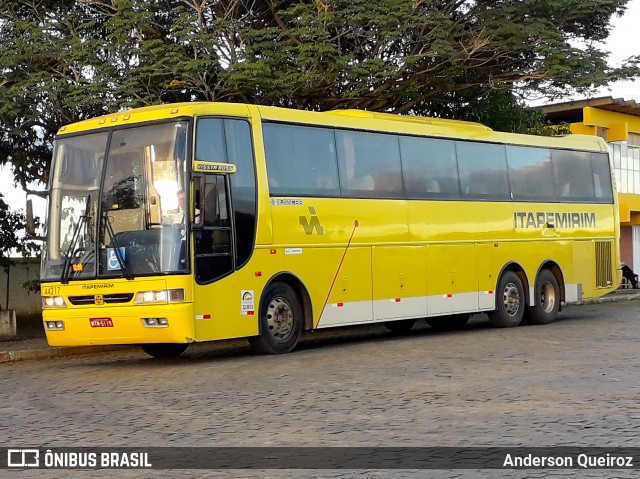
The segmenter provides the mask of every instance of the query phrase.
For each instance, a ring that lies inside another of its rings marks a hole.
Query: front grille
[[[130,302],[133,298],[133,293],[122,293],[118,294],[109,294],[103,295],[103,300],[104,304],[111,304],[126,303]],[[74,305],[86,305],[95,304],[95,295],[85,295],[81,296],[69,296],[68,298],[70,303]]]
[[[609,287],[613,284],[612,253],[612,243],[609,241],[606,242],[602,241],[596,241],[595,244],[596,266],[596,287]]]

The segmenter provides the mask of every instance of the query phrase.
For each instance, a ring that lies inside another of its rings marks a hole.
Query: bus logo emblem
[[[308,208],[310,215],[310,219],[304,216],[299,216],[299,221],[305,232],[305,234],[309,235],[313,234],[314,229],[319,235],[324,235],[324,227],[320,223],[319,219],[317,215],[314,207],[309,206]]]
[[[99,294],[94,296],[94,304],[97,305],[103,305],[104,303],[104,296],[101,294]]]

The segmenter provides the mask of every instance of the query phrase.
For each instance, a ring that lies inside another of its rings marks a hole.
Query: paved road
[[[215,345],[198,345],[180,359],[156,360],[134,351],[0,365],[0,436],[7,447],[35,445],[44,447],[81,446],[423,446],[640,446],[640,379],[640,301],[567,307],[556,324],[493,330],[479,315],[462,332],[434,332],[424,324],[405,335],[393,336],[379,326],[315,333],[292,354],[281,356],[253,356],[241,340]],[[443,477],[433,471],[231,471],[187,471],[182,477]],[[175,471],[146,472],[64,471],[64,477],[174,477]],[[446,477],[505,477],[505,471],[451,471]],[[61,471],[24,471],[19,477],[61,477]],[[528,470],[511,473],[511,477],[546,477],[545,472]],[[602,471],[585,471],[580,477],[612,476]],[[616,471],[615,477],[632,477],[631,471]],[[566,477],[576,477],[575,471],[556,471]],[[14,471],[0,470],[0,477],[17,475]]]

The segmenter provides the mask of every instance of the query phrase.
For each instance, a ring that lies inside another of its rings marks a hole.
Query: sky
[[[614,27],[604,47],[604,49],[610,52],[609,59],[609,64],[613,66],[619,66],[622,60],[631,56],[640,55],[640,45],[637,41],[637,35],[640,24],[640,0],[631,0],[627,6],[627,10],[622,18],[615,17],[611,20]],[[627,100],[634,100],[640,103],[640,78],[635,82],[630,81],[624,82],[617,82],[605,87],[599,89],[600,96],[606,96],[610,95],[616,98],[623,98]]]
[[[610,52],[609,63],[613,66],[618,66],[622,60],[634,55],[640,55],[640,45],[637,41],[637,34],[640,27],[640,0],[631,0],[627,5],[627,10],[623,17],[614,17],[611,22],[613,27],[607,42],[603,45],[603,49]],[[0,168],[0,191],[11,208],[16,210],[25,208],[26,199],[23,190],[14,188],[12,172],[7,168]],[[635,82],[630,81],[613,83],[606,87],[601,88],[591,97],[607,96],[640,102],[640,78]],[[46,202],[38,197],[32,196],[35,215],[42,215]],[[532,105],[544,104],[544,100],[536,100]],[[567,97],[567,101],[576,99],[580,97]]]

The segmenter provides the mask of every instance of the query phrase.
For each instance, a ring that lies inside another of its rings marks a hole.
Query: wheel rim
[[[268,304],[266,317],[269,330],[272,336],[279,341],[284,341],[292,334],[294,321],[294,317],[292,308],[288,301],[281,297],[276,297]]]
[[[521,300],[519,291],[516,285],[512,281],[505,286],[503,293],[503,299],[505,312],[510,316],[515,316],[518,312],[520,308]]]
[[[545,313],[551,313],[555,309],[556,299],[556,294],[555,289],[550,282],[546,281],[541,285],[540,292],[540,304],[542,308]]]

